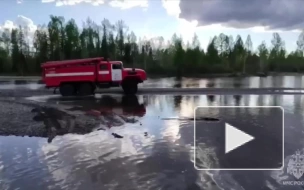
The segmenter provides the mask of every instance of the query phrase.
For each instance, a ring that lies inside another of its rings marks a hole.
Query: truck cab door
[[[121,81],[122,79],[122,64],[120,63],[113,63],[111,67],[112,81]]]

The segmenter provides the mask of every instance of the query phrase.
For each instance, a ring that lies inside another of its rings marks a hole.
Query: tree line
[[[130,31],[126,24],[122,21],[112,24],[106,18],[99,25],[88,18],[81,28],[76,23],[73,19],[65,21],[64,17],[51,15],[48,25],[39,26],[35,32],[33,40],[29,38],[29,32],[28,28],[22,27],[10,30],[4,30],[0,37],[0,74],[12,74],[23,75],[40,74],[40,64],[50,60],[60,60],[75,59],[93,57],[104,57],[113,60],[119,60],[123,61],[125,67],[133,67],[142,68],[151,74],[162,74],[176,76],[181,76],[201,74],[230,73],[242,73],[249,74],[273,72],[304,72],[304,32],[300,33],[297,43],[297,50],[287,53],[284,42],[278,33],[274,33],[269,48],[264,40],[255,51],[249,34],[245,40],[239,35],[235,38],[222,33],[212,38],[206,49],[202,49],[197,35],[194,35],[191,43],[185,43],[181,37],[173,34],[172,39],[166,43],[163,37],[159,37],[150,39],[142,38],[137,38],[134,32]]]

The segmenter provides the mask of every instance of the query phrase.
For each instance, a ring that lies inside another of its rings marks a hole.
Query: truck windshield
[[[123,69],[122,64],[118,63],[120,64],[114,64],[112,65],[112,69],[122,69],[122,67]]]

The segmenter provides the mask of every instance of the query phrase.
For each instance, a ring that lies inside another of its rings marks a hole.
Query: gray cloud
[[[188,20],[197,20],[200,27],[211,24],[223,24],[221,25],[237,28],[248,28],[256,26],[264,26],[268,29],[276,29],[285,30],[304,29],[304,0],[180,0],[180,8],[181,12],[179,17]]]

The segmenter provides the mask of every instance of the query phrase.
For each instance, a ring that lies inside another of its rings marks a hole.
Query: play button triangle
[[[225,123],[225,153],[228,153],[233,150],[243,145],[248,142],[253,140],[254,138],[254,137],[238,129],[227,123]]]

